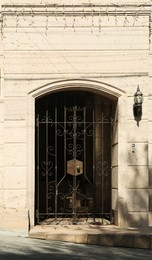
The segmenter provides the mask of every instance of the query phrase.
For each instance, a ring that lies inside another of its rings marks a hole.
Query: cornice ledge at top
[[[145,4],[141,5],[137,4],[129,4],[131,3],[121,5],[111,4],[107,5],[103,4],[94,5],[90,4],[85,5],[69,4],[71,5],[65,4],[61,5],[53,4],[45,4],[47,5],[39,4],[33,4],[35,5],[27,4],[5,5],[2,5],[2,8],[0,12],[1,15],[31,15],[39,15],[44,14],[49,16],[50,15],[68,15],[100,15],[98,14],[105,15],[119,15],[126,14],[131,15],[135,14],[136,15],[151,14],[152,10],[152,0],[150,4]]]
[[[66,4],[70,5],[69,4],[75,5],[73,4],[89,5],[97,5],[101,4],[101,0],[65,0],[53,0],[55,1],[50,1],[54,4],[62,5],[66,3]],[[102,0],[102,4],[108,5],[113,4],[117,5],[128,4],[134,4],[138,5],[143,4],[150,4],[152,1],[150,0]],[[26,4],[25,5],[35,4],[43,5],[47,5],[48,3],[48,1],[46,0],[23,0],[22,3]],[[20,0],[1,0],[1,4],[4,5],[17,5],[21,4],[21,2]]]

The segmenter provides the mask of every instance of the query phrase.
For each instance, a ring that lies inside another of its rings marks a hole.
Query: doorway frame
[[[126,92],[116,87],[106,83],[93,80],[84,80],[75,79],[71,80],[67,80],[57,81],[43,85],[39,87],[28,93],[27,100],[27,206],[29,214],[29,227],[35,226],[35,100],[39,97],[49,94],[61,91],[68,91],[77,90],[86,91],[98,94],[106,97],[114,101],[117,103],[116,107],[115,112],[117,124],[116,131],[114,134],[112,144],[112,179],[115,178],[118,185],[114,189],[114,194],[112,189],[112,209],[115,213],[114,223],[117,225],[122,226],[125,224],[125,213],[123,205],[125,205],[125,188],[121,177],[126,173],[127,157],[127,132],[125,124],[127,119],[126,106],[127,99],[126,98]],[[124,156],[122,158],[121,147],[122,147]],[[126,144],[124,147],[124,142]],[[118,202],[121,200],[121,203]]]

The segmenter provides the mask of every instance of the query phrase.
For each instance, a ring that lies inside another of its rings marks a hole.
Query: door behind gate
[[[78,91],[64,91],[66,92],[55,93],[41,98],[36,101],[36,136],[35,141],[36,145],[35,154],[36,159],[35,190],[35,209],[36,223],[56,223],[63,222],[75,224],[89,222],[111,223],[112,218],[111,207],[111,122],[112,105],[110,101],[95,94]]]

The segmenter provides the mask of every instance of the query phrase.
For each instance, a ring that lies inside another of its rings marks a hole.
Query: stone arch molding
[[[82,80],[75,79],[71,80],[65,80],[52,82],[39,87],[28,93],[28,109],[27,114],[28,112],[27,121],[27,160],[28,164],[27,169],[28,167],[27,180],[27,206],[29,213],[29,217],[31,226],[34,226],[34,218],[35,210],[34,206],[35,202],[35,195],[34,197],[35,191],[35,102],[36,98],[38,98],[42,96],[60,91],[73,90],[80,90],[97,93],[97,94],[105,96],[112,100],[116,101],[118,100],[120,111],[123,110],[124,104],[125,102],[126,92],[116,87],[106,83],[93,80]],[[124,132],[122,135],[124,139],[125,129],[127,128],[123,128],[120,132]],[[119,113],[119,117],[121,117],[121,113]],[[124,121],[125,120],[124,113],[123,114]],[[122,121],[120,120],[120,126]]]
[[[121,89],[107,83],[98,81],[90,80],[81,80],[75,79],[73,80],[68,80],[56,81],[52,83],[49,83],[39,87],[36,89],[30,92],[29,91],[29,95],[35,98],[45,95],[52,93],[50,92],[55,92],[67,90],[85,90],[89,92],[95,92],[101,95],[109,97],[111,99],[116,99],[125,94],[125,91],[121,90]]]

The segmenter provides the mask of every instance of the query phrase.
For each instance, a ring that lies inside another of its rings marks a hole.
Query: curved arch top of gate
[[[71,79],[67,80],[64,80],[56,81],[49,83],[46,84],[35,89],[30,92],[29,91],[29,95],[32,95],[34,98],[45,95],[52,92],[68,90],[79,90],[83,89],[84,90],[98,93],[108,97],[111,99],[116,99],[125,94],[125,91],[119,88],[114,86],[107,83],[94,80],[90,80],[84,79],[86,80],[75,79],[69,80]]]

